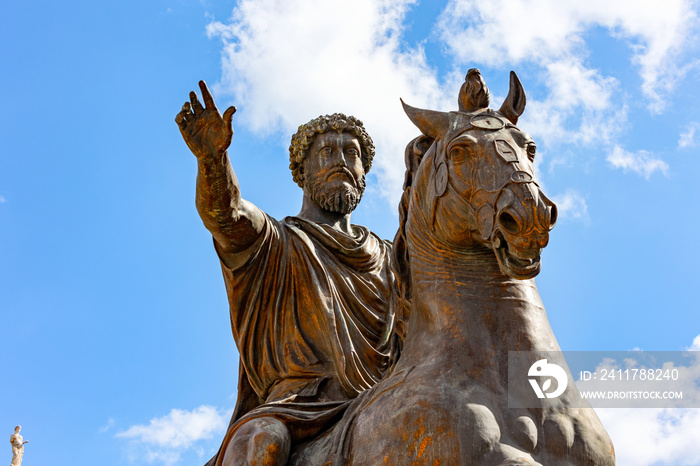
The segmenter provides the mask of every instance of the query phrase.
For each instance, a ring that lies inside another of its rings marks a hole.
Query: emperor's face
[[[355,136],[346,132],[331,131],[317,135],[309,150],[304,163],[304,189],[319,206],[325,210],[345,214],[352,212],[360,201],[365,187],[365,179],[362,161],[360,142]]]

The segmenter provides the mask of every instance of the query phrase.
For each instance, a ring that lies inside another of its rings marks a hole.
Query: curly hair
[[[333,130],[341,132],[347,132],[357,137],[361,147],[361,158],[365,174],[370,170],[375,152],[374,143],[364,127],[362,121],[352,116],[347,116],[342,113],[335,113],[331,115],[322,115],[299,127],[297,131],[292,137],[289,149],[290,155],[290,167],[294,181],[303,188],[304,183],[303,162],[317,135]]]

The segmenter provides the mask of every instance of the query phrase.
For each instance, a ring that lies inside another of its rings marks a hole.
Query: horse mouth
[[[540,272],[541,266],[541,260],[540,253],[538,250],[533,254],[527,254],[534,256],[531,258],[526,258],[520,257],[510,250],[508,243],[502,233],[497,230],[492,237],[491,243],[502,273],[510,277],[523,280],[533,278]]]

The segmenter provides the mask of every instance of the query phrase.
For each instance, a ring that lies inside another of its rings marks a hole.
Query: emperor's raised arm
[[[175,119],[188,146],[198,160],[198,172],[196,192],[196,207],[207,229],[212,233],[222,257],[228,262],[238,253],[250,247],[260,235],[263,225],[263,213],[253,205],[241,198],[238,181],[230,163],[227,151],[232,139],[232,117],[236,110],[233,106],[228,108],[222,117],[204,81],[200,81],[199,85],[201,90],[205,106],[200,103],[195,92],[190,92],[190,102],[186,102]]]

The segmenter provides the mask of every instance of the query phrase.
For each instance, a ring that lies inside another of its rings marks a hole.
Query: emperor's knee
[[[259,418],[247,422],[238,429],[228,446],[223,461],[223,466],[273,466],[286,464],[291,449],[291,437],[289,431],[282,421],[272,418]]]

